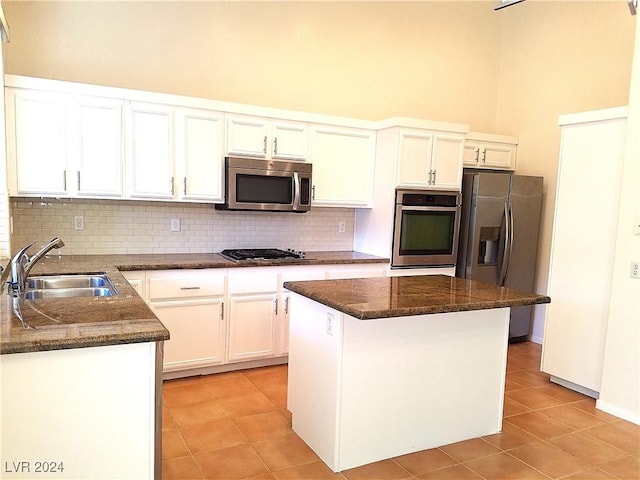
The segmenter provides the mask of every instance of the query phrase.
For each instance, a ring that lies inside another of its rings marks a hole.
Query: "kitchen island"
[[[288,407],[293,415],[293,429],[334,472],[409,453],[495,433],[501,430],[509,324],[509,307],[551,302],[548,297],[442,275],[286,282],[283,286],[295,294],[291,300]]]

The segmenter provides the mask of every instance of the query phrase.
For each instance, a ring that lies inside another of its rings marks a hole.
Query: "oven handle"
[[[455,212],[460,210],[460,206],[451,207],[449,206],[445,207],[427,206],[429,207],[418,206],[414,206],[398,205],[402,211],[434,211]]]
[[[294,193],[293,206],[293,210],[299,210],[300,202],[300,182],[299,175],[297,171],[293,171],[293,183]]]

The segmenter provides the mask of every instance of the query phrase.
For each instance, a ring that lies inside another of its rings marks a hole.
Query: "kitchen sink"
[[[24,295],[25,299],[34,299],[76,297],[111,296],[118,293],[107,274],[68,274],[66,275],[48,275],[29,277],[26,282]]]
[[[24,296],[25,299],[37,299],[54,298],[77,297],[111,296],[115,293],[109,288],[99,287],[80,287],[78,288],[66,288],[44,289],[26,289]]]

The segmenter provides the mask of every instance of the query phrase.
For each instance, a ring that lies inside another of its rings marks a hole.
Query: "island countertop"
[[[51,257],[45,258],[34,267],[32,274],[107,273],[119,293],[110,297],[85,297],[26,300],[22,298],[13,298],[3,293],[0,297],[0,354],[20,353],[168,340],[169,332],[130,285],[120,272],[127,271],[217,268],[236,268],[262,266],[379,263],[388,263],[390,259],[349,251],[330,251],[326,252],[308,252],[305,259],[269,260],[259,260],[236,262],[226,259],[217,253],[203,254],[87,255]]]
[[[551,303],[550,297],[479,282],[443,275],[426,275],[422,276],[388,277],[284,282],[284,288],[361,320],[428,314],[447,313]]]

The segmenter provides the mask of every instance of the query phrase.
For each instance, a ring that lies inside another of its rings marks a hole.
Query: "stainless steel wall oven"
[[[438,191],[396,190],[394,232],[393,240],[392,267],[416,267],[449,266],[455,265],[457,254],[461,207],[461,193],[456,191]]]

